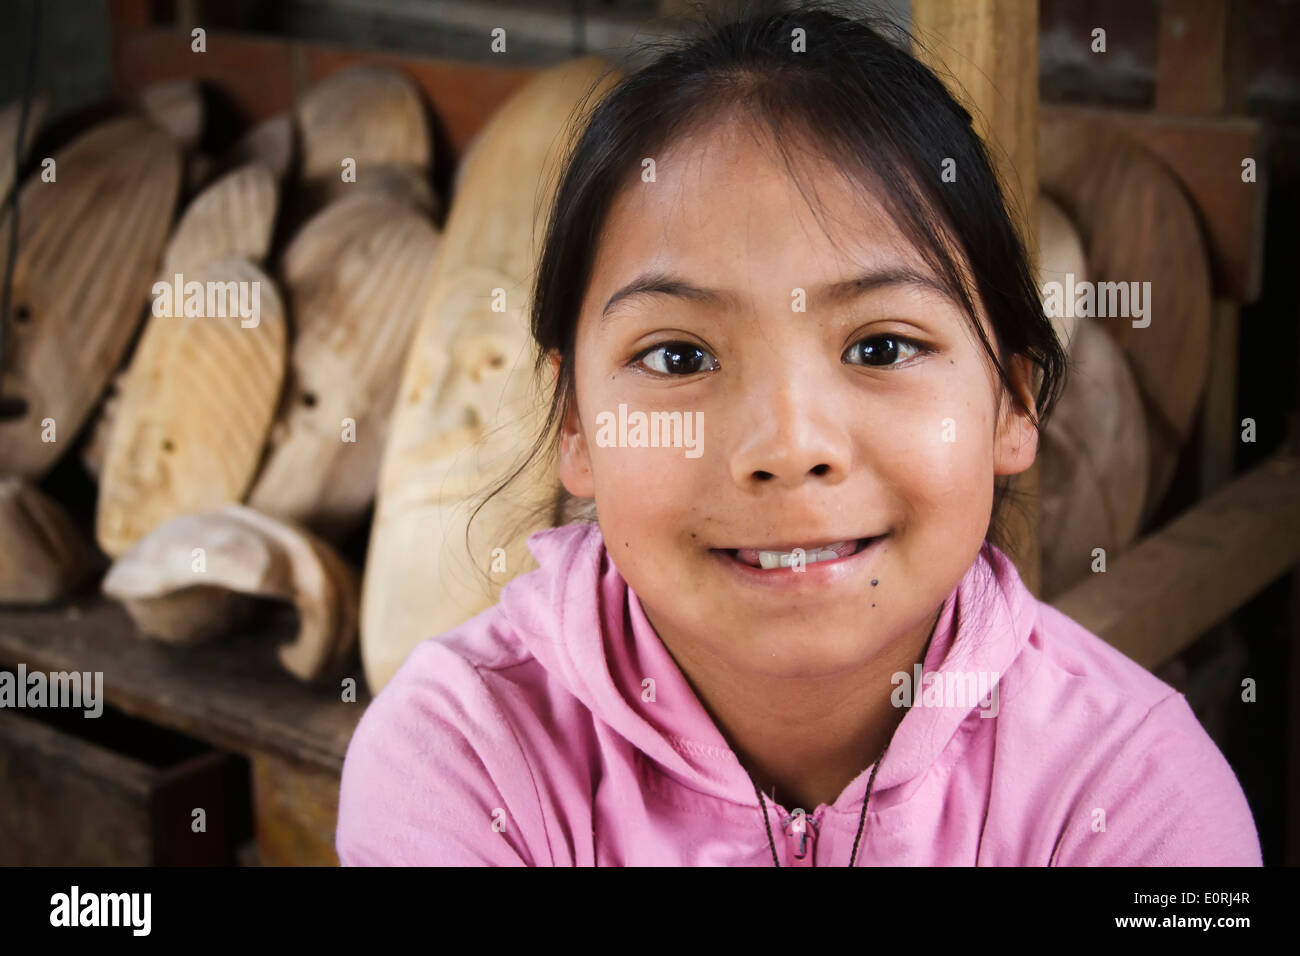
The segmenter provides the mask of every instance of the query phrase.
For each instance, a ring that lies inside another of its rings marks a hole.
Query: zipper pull
[[[797,849],[794,854],[796,859],[803,859],[807,852],[807,845],[810,834],[808,828],[810,824],[813,828],[812,834],[815,838],[816,820],[809,817],[803,809],[797,808],[784,820],[785,825],[789,826],[791,835],[798,837]]]

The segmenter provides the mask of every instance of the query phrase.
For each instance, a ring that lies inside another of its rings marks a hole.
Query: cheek
[[[685,460],[680,450],[606,447],[593,449],[593,478],[600,530],[615,564],[628,584],[647,604],[660,607],[678,602],[706,600],[703,577],[690,571],[697,559],[691,533],[701,527],[701,503],[706,497],[699,483],[700,461]]]
[[[601,531],[615,564],[636,593],[652,604],[661,605],[673,600],[689,600],[703,586],[699,575],[691,575],[689,567],[697,558],[691,532],[700,530],[709,483],[703,480],[704,459],[687,459],[679,448],[596,447],[591,448],[593,485]]]
[[[681,449],[665,448],[599,447],[593,437],[589,442],[595,496],[600,514],[625,514],[629,521],[650,527],[661,526],[667,518],[690,511],[691,502],[699,499],[698,481],[702,466],[700,461],[685,458]]]
[[[924,515],[927,519],[949,524],[959,516],[981,511],[992,500],[993,464],[991,438],[992,420],[988,409],[977,403],[955,402],[939,400],[901,414],[895,425],[895,440],[889,444],[880,466],[899,497],[906,501],[912,517]]]
[[[692,428],[684,430],[679,426],[665,435],[661,424],[649,416],[663,412],[678,412],[689,416],[682,403],[648,401],[642,396],[630,394],[629,387],[614,387],[608,379],[591,383],[581,409],[586,450],[590,462],[593,492],[600,515],[625,515],[627,523],[642,525],[648,530],[661,526],[666,517],[686,511],[691,502],[699,500],[701,475],[713,446],[707,443],[700,416],[692,419]],[[675,441],[679,447],[653,447]]]

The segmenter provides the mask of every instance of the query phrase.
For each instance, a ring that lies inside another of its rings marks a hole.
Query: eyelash
[[[892,333],[881,333],[858,340],[852,345],[846,354],[851,353],[867,343],[887,340],[912,349],[914,353],[911,358],[934,350],[912,339]],[[641,363],[646,357],[656,352],[677,346],[679,351],[694,351],[710,357],[710,353],[698,346],[685,341],[669,341],[652,346],[638,353],[629,364]],[[898,362],[882,365],[873,365],[863,362],[848,363],[873,368],[896,368],[903,364]],[[670,377],[686,377],[699,372],[689,372],[677,375],[670,372],[648,369],[653,374]],[[714,369],[702,369],[698,371],[710,371]],[[714,357],[715,368],[717,361]]]

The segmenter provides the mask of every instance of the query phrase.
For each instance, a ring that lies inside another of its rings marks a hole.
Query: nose
[[[776,382],[769,378],[756,398],[745,403],[747,422],[743,435],[731,458],[732,476],[737,485],[747,490],[770,484],[794,490],[811,479],[834,485],[848,476],[852,445],[844,417],[847,413],[841,396],[828,390],[825,380],[810,375],[800,379],[790,376]]]

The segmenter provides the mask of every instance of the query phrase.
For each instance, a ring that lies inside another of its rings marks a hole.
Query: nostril
[[[829,465],[822,463],[810,469],[810,473],[820,476],[826,474],[829,469]]]
[[[764,471],[756,471],[754,474],[759,480],[764,481],[770,480],[773,476],[771,473]]]

